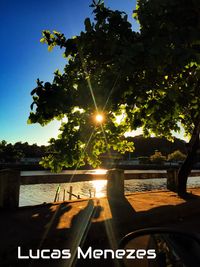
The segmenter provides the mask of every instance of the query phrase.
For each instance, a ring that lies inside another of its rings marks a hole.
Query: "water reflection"
[[[92,181],[90,182],[93,188],[95,193],[95,197],[99,198],[105,196],[106,187],[107,181],[105,180],[94,180],[96,181]]]
[[[125,193],[137,192],[146,191],[155,190],[159,190],[166,189],[166,179],[164,178],[158,178],[154,179],[139,179],[129,180],[125,180]]]
[[[58,184],[38,184],[34,185],[22,185],[20,188],[20,206],[33,205],[40,204],[44,202],[48,203],[53,202]],[[68,183],[64,183],[60,185],[61,187],[59,200],[62,201],[63,199],[63,191],[68,192],[71,185],[73,188],[73,194],[78,195],[82,198],[87,198],[96,196],[98,198],[106,196],[106,188],[107,180],[94,180],[96,181],[80,182]],[[159,179],[141,179],[125,180],[125,193],[139,192],[144,191],[155,190],[159,190],[166,189],[166,178],[161,178]],[[188,187],[200,187],[200,177],[190,177],[188,180]],[[68,200],[69,196],[66,192],[66,200]],[[76,199],[73,196],[72,199]]]

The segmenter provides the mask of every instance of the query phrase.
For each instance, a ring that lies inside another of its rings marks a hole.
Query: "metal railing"
[[[107,197],[118,197],[124,195],[124,180],[134,179],[136,178],[140,179],[159,178],[168,178],[167,185],[169,190],[173,190],[176,185],[177,170],[126,170],[115,169],[111,170],[101,170],[96,171],[90,170],[65,171],[61,173],[56,174],[46,171],[40,171],[28,172],[22,172],[15,170],[0,170],[0,207],[5,208],[17,208],[19,205],[19,197],[20,185],[55,183],[59,184],[62,183],[88,181],[94,180],[107,179]],[[200,176],[200,171],[196,170],[191,172],[190,176]],[[68,192],[70,200],[73,194],[72,189]]]

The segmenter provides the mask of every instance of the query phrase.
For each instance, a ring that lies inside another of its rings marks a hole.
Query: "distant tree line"
[[[159,151],[163,154],[162,155],[166,156],[177,150],[178,150],[184,154],[187,154],[187,143],[181,139],[175,138],[173,142],[170,141],[165,138],[153,137],[146,138],[141,135],[137,135],[139,136],[132,137],[128,137],[128,141],[133,141],[134,143],[135,150],[131,153],[131,157],[139,157],[143,156],[145,157],[149,157],[155,153],[155,151]],[[128,152],[125,156],[127,157]]]
[[[21,159],[26,158],[40,158],[44,156],[48,149],[48,147],[43,145],[41,147],[36,144],[29,145],[28,142],[21,143],[23,142],[17,142],[14,144],[8,143],[4,140],[3,139],[0,143],[0,162],[5,163],[13,163],[21,161]]]
[[[143,157],[144,163],[145,161],[157,163],[167,160],[176,161],[183,160],[187,152],[186,143],[185,141],[175,138],[174,142],[171,142],[164,138],[160,138],[154,137],[145,138],[141,135],[133,137],[128,137],[127,139],[134,142],[135,150],[130,154],[126,153],[123,157],[125,159],[134,158],[138,158]],[[28,142],[21,143],[23,142],[16,142],[15,144],[7,143],[4,139],[0,143],[0,162],[5,163],[9,162],[10,163],[20,162],[24,158],[41,158],[49,154],[50,150],[50,146],[39,146],[36,144],[29,145]]]
[[[162,164],[167,161],[172,162],[183,162],[185,160],[186,156],[186,155],[181,152],[182,151],[177,150],[172,153],[167,155],[168,156],[161,155],[163,154],[159,151],[155,151],[155,153],[149,157],[149,162],[151,163],[158,164]]]

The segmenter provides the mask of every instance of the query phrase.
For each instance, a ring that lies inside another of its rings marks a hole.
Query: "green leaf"
[[[41,38],[40,41],[42,43],[46,43],[46,39],[45,38]]]
[[[54,44],[53,46],[52,44],[48,46],[48,51],[51,52],[53,50],[54,46]]]

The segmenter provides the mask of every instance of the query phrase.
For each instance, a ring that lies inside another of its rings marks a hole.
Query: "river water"
[[[20,200],[19,206],[35,205],[40,204],[44,202],[49,203],[54,201],[55,195],[59,185],[57,184],[37,184],[33,185],[20,185]],[[68,194],[70,186],[73,186],[73,194],[80,195],[80,198],[87,198],[91,196],[102,197],[106,195],[106,186],[107,180],[96,180],[94,181],[77,182],[69,183],[64,183],[60,184],[59,192],[59,200],[63,200],[64,194],[65,189],[65,200],[68,200],[69,196]],[[166,178],[158,178],[154,179],[139,179],[125,180],[125,193],[139,192],[144,191],[149,191],[159,189],[166,189]],[[189,177],[188,182],[188,187],[192,188],[195,187],[200,187],[200,177]],[[72,199],[76,199],[74,196]]]

